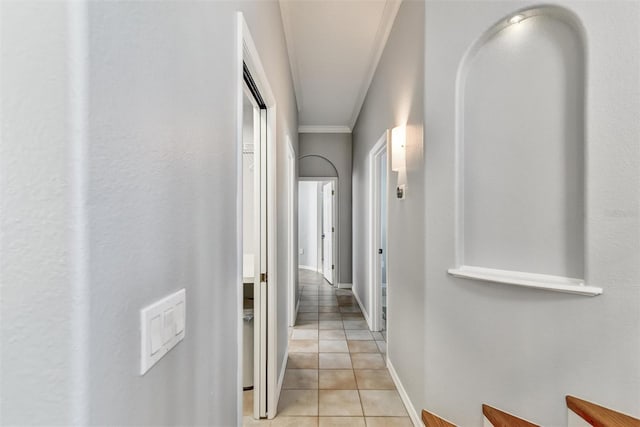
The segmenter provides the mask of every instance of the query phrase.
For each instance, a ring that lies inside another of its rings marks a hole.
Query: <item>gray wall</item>
[[[351,134],[342,133],[332,134],[303,133],[299,135],[299,156],[316,155],[327,159],[336,167],[338,174],[338,220],[339,224],[338,249],[339,283],[352,283],[352,214],[351,210],[352,196],[352,149]],[[316,157],[306,157],[300,160],[299,177],[318,177],[335,176],[335,173],[328,163]]]
[[[297,151],[297,115],[278,3],[274,2],[183,2],[2,3],[2,21],[3,111],[18,115],[3,132],[2,145],[2,399],[2,424],[229,425],[237,424],[239,387],[237,342],[239,265],[236,235],[242,217],[236,206],[240,190],[235,179],[241,163],[236,147],[236,10],[243,10],[277,99],[277,162],[284,165],[287,134]],[[139,376],[139,309],[181,287],[187,288],[187,337],[144,376]],[[286,349],[286,198],[278,198],[278,351],[280,364]],[[286,194],[284,170],[278,169],[278,194]],[[70,3],[79,11],[68,15]],[[79,98],[79,110],[71,109]]]
[[[398,172],[390,172],[388,176],[388,255],[387,262],[388,296],[388,356],[414,404],[421,403],[426,381],[423,360],[425,352],[424,341],[420,335],[424,324],[425,289],[424,282],[424,177],[422,131],[423,127],[423,113],[424,3],[404,1],[400,9],[353,132],[353,217],[358,219],[354,224],[353,236],[354,250],[354,290],[368,314],[371,313],[371,297],[367,255],[370,230],[368,221],[370,197],[369,190],[369,152],[387,129],[400,125],[407,125],[407,194],[405,200],[398,200],[395,196]]]
[[[455,263],[455,129],[456,76],[465,52],[491,25],[533,2],[487,1],[426,1],[424,16],[425,45],[422,49],[420,4],[403,3],[354,132],[354,217],[359,216],[366,199],[366,154],[385,128],[400,124],[407,118],[418,127],[423,118],[411,119],[419,112],[424,80],[424,155],[417,136],[409,139],[407,200],[389,200],[389,356],[416,410],[427,408],[459,425],[482,425],[481,405],[484,401],[544,425],[567,425],[564,394],[575,394],[639,417],[640,385],[640,262],[640,186],[640,122],[640,40],[637,23],[640,16],[640,4],[632,2],[559,2],[574,11],[584,26],[587,46],[586,95],[586,210],[585,267],[587,284],[604,287],[604,295],[591,298],[453,278],[446,273]],[[367,300],[365,263],[366,228],[358,223],[354,228],[354,283],[360,298]],[[424,57],[424,75],[411,74],[411,70],[418,69]]]

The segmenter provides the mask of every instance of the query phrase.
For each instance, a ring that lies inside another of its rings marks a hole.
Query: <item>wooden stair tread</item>
[[[425,410],[422,410],[422,420],[426,427],[456,427],[456,426],[433,414],[432,414]]]
[[[575,397],[567,395],[566,398],[567,407],[594,427],[640,427],[640,420],[630,416]]]
[[[541,427],[536,424],[530,422],[487,405],[483,403],[482,410],[484,415],[491,423],[495,427]]]

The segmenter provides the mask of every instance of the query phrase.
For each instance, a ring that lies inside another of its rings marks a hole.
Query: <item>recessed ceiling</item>
[[[350,132],[358,115],[399,7],[401,0],[279,0],[298,106],[300,131]]]

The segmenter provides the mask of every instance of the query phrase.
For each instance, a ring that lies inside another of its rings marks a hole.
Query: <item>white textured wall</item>
[[[299,265],[317,268],[321,266],[319,265],[318,242],[318,183],[314,181],[300,181],[299,184],[298,230],[298,248],[304,252],[299,255]]]
[[[640,5],[636,2],[558,2],[574,11],[585,26],[587,45],[586,176],[587,190],[585,267],[588,283],[605,288],[603,295],[591,298],[453,278],[445,272],[455,264],[454,206],[455,198],[455,92],[458,67],[468,47],[497,21],[534,2],[491,1],[426,1],[424,5],[424,48],[419,39],[423,23],[417,2],[403,2],[353,134],[354,152],[354,217],[362,218],[367,199],[365,156],[385,128],[399,124],[407,117],[418,126],[424,119],[424,150],[419,145],[420,138],[408,138],[408,198],[401,202],[389,200],[389,356],[416,410],[426,408],[462,426],[482,425],[481,403],[489,403],[544,425],[566,425],[565,394],[574,394],[639,417],[640,385],[640,262],[640,122]],[[365,249],[366,225],[354,222],[354,286],[361,300],[368,301]],[[424,115],[413,120],[424,98]],[[424,75],[419,68],[424,57]]]
[[[238,412],[237,325],[239,321],[236,232],[242,214],[236,211],[238,154],[236,147],[236,10],[244,11],[278,104],[277,164],[284,164],[286,134],[297,150],[297,116],[278,2],[184,2],[91,2],[68,22],[66,3],[2,3],[3,130],[2,141],[2,424],[84,424],[143,425],[236,425]],[[139,377],[139,309],[183,286],[187,291],[187,334],[181,342],[143,377]],[[286,349],[286,226],[278,224],[278,351],[280,364]],[[75,146],[68,127],[77,119],[69,105],[85,89],[88,102],[77,121],[86,126],[87,138]],[[285,194],[285,173],[278,168],[278,194]],[[278,198],[278,218],[285,218],[286,198]],[[86,312],[78,309],[83,298],[91,304]],[[85,81],[72,77],[85,69],[88,73]],[[76,361],[85,354],[87,371]],[[89,56],[74,54],[84,46]],[[86,282],[81,278],[86,257]],[[83,252],[73,251],[84,242]],[[68,62],[76,66],[69,75]],[[77,9],[86,5],[70,2]]]
[[[82,396],[74,393],[78,372],[82,367],[74,364],[86,349],[75,347],[74,312],[72,308],[78,301],[73,282],[82,260],[74,257],[74,244],[81,231],[73,220],[78,211],[74,165],[76,144],[73,138],[73,104],[82,94],[72,91],[68,76],[73,75],[74,52],[71,47],[83,35],[69,23],[68,7],[64,3],[40,2],[0,2],[0,62],[2,66],[0,92],[2,125],[0,144],[0,425],[40,424],[53,425],[68,425],[74,421],[74,402],[82,404]]]
[[[353,236],[354,254],[353,289],[369,314],[371,312],[372,296],[369,290],[370,280],[367,252],[372,249],[369,245],[370,234],[369,153],[386,130],[401,125],[407,125],[407,197],[399,201],[394,195],[399,173],[391,172],[387,178],[389,202],[388,215],[387,269],[388,291],[388,356],[413,402],[418,407],[426,382],[422,364],[425,344],[419,335],[423,327],[425,297],[424,276],[424,176],[422,134],[423,113],[424,3],[405,0],[400,8],[353,133],[353,209],[354,227]]]

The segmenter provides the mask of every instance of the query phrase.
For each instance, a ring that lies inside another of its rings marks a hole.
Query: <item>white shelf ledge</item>
[[[595,296],[603,293],[603,289],[598,287],[590,286],[586,286],[582,279],[569,278],[565,277],[530,273],[486,268],[470,266],[459,266],[461,267],[449,269],[448,273],[456,277],[520,286],[524,287],[541,289],[587,296]]]

